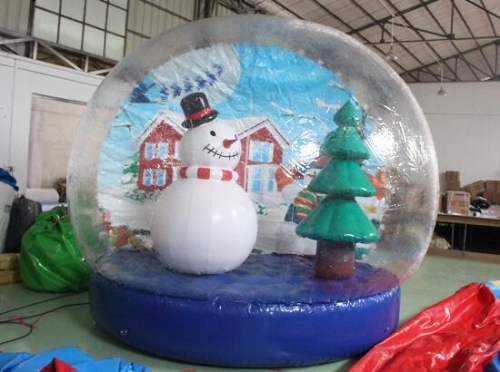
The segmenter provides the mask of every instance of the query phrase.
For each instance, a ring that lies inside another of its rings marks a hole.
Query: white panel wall
[[[482,83],[462,83],[444,84],[448,95],[444,97],[436,95],[440,84],[411,84],[410,87],[422,107],[428,121],[435,143],[439,167],[441,173],[447,170],[456,170],[461,172],[461,186],[480,180],[495,179],[500,180],[500,82],[484,82]]]
[[[22,191],[26,188],[28,171],[29,147],[32,97],[34,94],[87,103],[103,78],[69,69],[4,53],[0,53],[0,99],[0,166],[4,167],[9,166],[14,166],[14,174]]]
[[[11,58],[3,58],[0,54],[0,81],[2,82],[0,85],[0,166],[3,167],[8,164],[10,148],[10,131],[12,112],[12,108],[14,76],[14,70],[15,60]]]

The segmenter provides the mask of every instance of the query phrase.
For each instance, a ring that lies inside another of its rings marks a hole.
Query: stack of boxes
[[[460,191],[460,172],[456,171],[446,171],[445,174],[445,190],[448,191]]]
[[[485,191],[485,182],[483,181],[478,181],[471,184],[467,185],[463,187],[463,190],[468,192],[472,196],[478,196],[482,195]]]
[[[485,186],[484,192],[483,195],[490,203],[500,203],[500,181],[490,180],[484,182]]]
[[[445,174],[445,184],[446,192],[444,201],[443,206],[443,212],[450,214],[455,214],[468,215],[469,211],[470,199],[470,194],[465,191],[461,191],[460,184],[460,173],[457,171],[446,171]]]
[[[0,284],[5,284],[10,283],[17,282],[21,280],[21,276],[19,266],[19,254],[11,253],[0,254]]]
[[[456,171],[447,171],[445,174],[444,184],[446,192],[444,196],[443,205],[442,209],[444,213],[468,215],[469,213],[470,196],[482,196],[488,200],[492,204],[500,204],[500,181],[495,180],[487,181],[478,181],[463,187],[460,186],[460,172]]]

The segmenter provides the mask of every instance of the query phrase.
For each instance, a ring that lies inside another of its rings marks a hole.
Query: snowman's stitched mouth
[[[236,151],[232,153],[225,154],[219,151],[214,147],[209,144],[207,144],[203,149],[203,151],[206,151],[209,155],[210,153],[213,157],[217,157],[220,159],[222,158],[232,160],[230,159],[237,158],[240,154],[240,152]]]

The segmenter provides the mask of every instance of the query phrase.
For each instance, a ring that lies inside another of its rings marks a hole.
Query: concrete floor
[[[158,358],[136,350],[119,343],[93,326],[93,322],[89,313],[88,304],[63,309],[45,316],[38,322],[37,326],[28,337],[1,345],[4,341],[26,334],[27,328],[5,324],[0,324],[0,350],[6,352],[24,351],[36,353],[47,349],[65,346],[75,346],[97,359],[117,357],[138,363],[148,367],[155,372],[169,372],[192,371],[203,372],[228,371],[232,369],[198,366],[194,366]],[[423,261],[420,269],[414,276],[402,285],[401,322],[402,324],[423,309],[451,295],[461,287],[472,282],[500,279],[500,263],[493,261],[491,256],[484,256],[481,261],[462,258],[437,255],[427,255]],[[26,289],[20,284],[0,285],[0,314],[7,310],[39,301],[54,298],[57,294],[38,293]],[[88,294],[85,292],[11,312],[8,315],[24,315],[37,314],[62,305],[88,302]],[[286,369],[295,372],[323,372],[346,371],[353,362],[351,359],[339,362],[318,366]],[[239,369],[242,372],[252,370]],[[4,314],[0,319],[6,319]]]

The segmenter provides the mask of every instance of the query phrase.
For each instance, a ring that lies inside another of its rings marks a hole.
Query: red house
[[[275,176],[275,172],[283,161],[283,150],[290,145],[277,126],[268,118],[251,118],[241,120],[243,129],[239,134],[242,145],[242,153],[240,161],[235,170],[239,175],[239,179],[238,183],[248,192],[257,193],[271,193],[278,192]]]
[[[140,143],[137,185],[140,190],[151,192],[162,190],[176,180],[178,172],[181,166],[181,162],[179,158],[179,142],[185,130],[180,124],[184,119],[182,115],[168,113],[170,114],[161,114],[155,118],[143,134],[139,138]]]
[[[239,175],[238,182],[246,191],[256,193],[269,193],[278,192],[274,174],[283,160],[283,149],[290,145],[286,138],[282,135],[278,128],[267,118],[235,119],[242,145],[242,152],[240,161],[235,170]],[[181,166],[179,155],[179,143],[185,130],[181,125],[184,116],[174,113],[161,113],[140,137],[139,166],[137,185],[140,190],[151,192],[162,190],[176,180]]]

